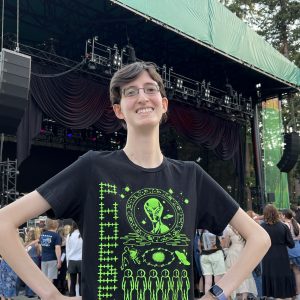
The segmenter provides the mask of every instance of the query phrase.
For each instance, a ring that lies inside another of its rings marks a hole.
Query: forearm
[[[29,256],[19,240],[16,228],[10,224],[3,224],[1,221],[0,236],[0,240],[4,240],[6,243],[0,243],[0,252],[2,256],[5,260],[24,282],[29,286],[44,300],[51,299],[55,299],[59,294],[58,290],[54,286],[44,274],[40,270]]]
[[[61,262],[61,247],[57,247],[56,245],[55,250],[55,252],[57,260],[57,263],[60,264]]]
[[[218,284],[224,291],[227,297],[243,282],[245,278],[249,276],[254,268],[258,265],[261,260],[266,253],[270,245],[269,237],[267,233],[261,228],[260,232],[253,232],[253,234],[247,238],[246,244],[239,257],[235,264],[230,268],[218,283]]]
[[[27,220],[37,216],[46,211],[50,208],[49,203],[35,191],[34,191],[0,210],[0,240],[6,243],[0,243],[0,253],[5,261],[7,262],[23,281],[29,286],[44,300],[54,300],[59,299],[59,293],[57,290],[34,263],[27,253],[20,241],[17,231],[19,226],[27,221]]]

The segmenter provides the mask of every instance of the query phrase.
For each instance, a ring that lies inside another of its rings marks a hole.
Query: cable
[[[19,52],[19,0],[17,0],[17,40],[16,47],[15,51],[18,52]]]
[[[72,68],[68,70],[61,73],[53,74],[39,74],[32,72],[31,73],[32,75],[43,78],[53,78],[57,77],[62,76],[71,72],[77,69],[86,62],[84,59],[83,61],[76,65]]]
[[[4,31],[4,0],[2,2],[2,21],[1,28],[2,26],[1,39],[1,52],[3,48]]]

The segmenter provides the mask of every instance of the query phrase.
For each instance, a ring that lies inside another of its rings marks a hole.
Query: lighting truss
[[[206,80],[198,81],[176,73],[174,72],[172,67],[167,68],[165,64],[161,67],[158,67],[158,72],[161,74],[169,99],[195,107],[213,112],[223,118],[229,119],[233,121],[246,122],[253,117],[253,105],[251,97],[247,98],[233,89],[230,84],[226,84],[226,89],[222,90],[212,86],[210,82],[206,82]],[[84,59],[85,63],[83,68],[81,66],[79,71],[91,74],[94,76],[109,80],[115,72],[125,65],[137,61],[142,61],[136,58],[134,49],[130,44],[122,48],[115,44],[111,47],[103,44],[99,42],[99,38],[96,36],[86,41]],[[31,56],[38,60],[47,61],[51,63],[70,68],[74,68],[78,62],[41,50],[19,43],[20,52]],[[16,47],[13,37],[9,37],[6,41],[12,50]]]
[[[17,191],[16,187],[17,181],[17,174],[18,176],[19,172],[17,169],[17,160],[12,161],[8,160],[6,161],[0,162],[1,185],[0,194],[0,203],[1,207],[3,207],[8,204],[14,201],[15,201],[19,194]]]
[[[174,72],[172,67],[168,68],[164,65],[157,68],[162,77],[169,100],[177,101],[199,108],[215,112],[215,114],[220,115],[225,118],[235,121],[244,122],[252,118],[253,114],[252,101],[251,97],[247,98],[233,89],[231,85],[227,83],[225,91],[212,86],[211,83],[204,80],[200,82]],[[86,41],[86,47],[85,56],[90,69],[97,69],[111,75],[125,65],[138,60],[131,52],[135,50],[130,46],[120,48],[115,44],[112,48],[100,43],[97,36]]]

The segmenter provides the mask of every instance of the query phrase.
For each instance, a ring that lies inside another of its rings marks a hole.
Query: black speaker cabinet
[[[284,136],[285,148],[281,159],[278,163],[277,166],[280,170],[282,172],[287,172],[287,173],[294,167],[297,162],[299,153],[300,153],[300,138],[299,134],[295,132],[290,132],[292,133],[286,133]]]
[[[3,48],[0,54],[0,133],[11,134],[15,134],[18,126],[21,120],[28,102],[28,96],[30,84],[31,66],[31,57],[26,55]]]
[[[274,203],[275,201],[275,193],[267,193],[267,199],[268,203]]]

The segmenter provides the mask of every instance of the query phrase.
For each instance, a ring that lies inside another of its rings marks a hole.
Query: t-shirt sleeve
[[[198,198],[197,205],[197,228],[204,228],[217,235],[219,235],[225,228],[237,211],[239,206],[235,200],[211,177],[199,166],[195,163],[197,170],[197,194]]]
[[[39,194],[47,200],[53,210],[47,211],[48,217],[63,218],[71,218],[75,220],[80,220],[81,204],[84,200],[86,196],[88,188],[88,180],[91,170],[91,156],[93,152],[89,151],[72,164],[50,179],[36,189]]]

